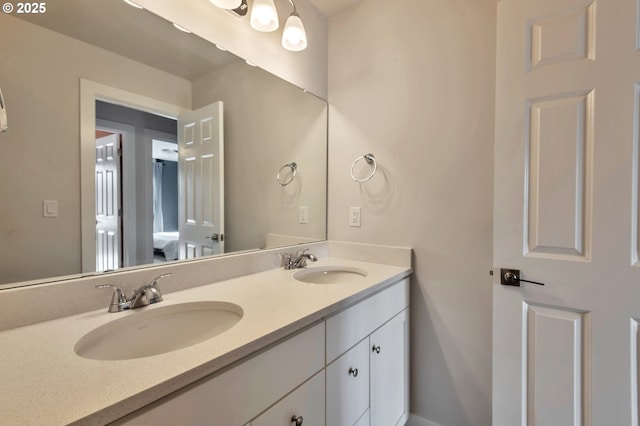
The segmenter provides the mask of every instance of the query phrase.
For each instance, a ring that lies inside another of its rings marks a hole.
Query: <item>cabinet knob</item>
[[[293,423],[297,426],[299,426],[303,425],[303,418],[304,417],[300,416],[293,415],[291,419],[291,423]]]
[[[358,369],[357,368],[353,369],[355,368],[350,368],[348,372],[348,374],[352,375],[353,377],[357,377],[358,373]]]
[[[379,354],[381,350],[381,347],[379,346],[373,346],[371,350],[377,354]]]

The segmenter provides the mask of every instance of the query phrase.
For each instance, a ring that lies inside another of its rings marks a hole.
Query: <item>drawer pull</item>
[[[350,368],[348,372],[348,373],[354,377],[357,377],[358,373],[358,369],[357,368],[353,369],[355,368]]]
[[[291,423],[295,423],[295,426],[302,426],[303,424],[303,418],[304,417],[300,416],[293,415],[291,419]]]
[[[379,354],[381,350],[381,347],[379,346],[373,346],[372,351],[376,353],[377,354]]]

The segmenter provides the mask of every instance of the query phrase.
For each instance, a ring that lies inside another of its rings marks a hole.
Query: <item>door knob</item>
[[[357,377],[358,373],[358,369],[356,367],[355,369],[351,367],[348,372],[348,374],[354,376],[352,377]]]
[[[207,239],[211,239],[211,240],[216,242],[220,242],[224,241],[224,235],[222,234],[214,233],[210,236],[204,237]]]
[[[295,424],[295,426],[302,426],[303,424],[303,418],[304,417],[300,416],[293,415],[290,422]]]
[[[501,285],[516,286],[520,286],[520,282],[524,282],[539,285],[545,285],[542,283],[528,280],[520,279],[520,270],[514,269],[504,269],[504,268],[500,270]]]

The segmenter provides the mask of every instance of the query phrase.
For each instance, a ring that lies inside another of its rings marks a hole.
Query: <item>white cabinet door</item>
[[[404,425],[408,418],[409,410],[409,322],[407,309],[396,316],[370,336],[370,398],[370,425],[375,426],[383,426]]]
[[[327,401],[326,407],[327,411],[326,415],[327,425],[336,426],[353,426],[369,407],[369,339],[366,338],[327,367],[326,371],[327,377],[326,383]]]
[[[251,426],[289,426],[298,424],[304,426],[325,426],[325,374],[323,370],[261,415],[251,422]]]

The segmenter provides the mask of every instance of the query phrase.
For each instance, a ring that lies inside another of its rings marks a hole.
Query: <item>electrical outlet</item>
[[[361,225],[361,208],[359,207],[350,207],[349,220],[349,226],[354,227],[360,227]]]
[[[308,207],[306,206],[300,206],[299,209],[299,213],[298,220],[299,224],[308,224]]]

